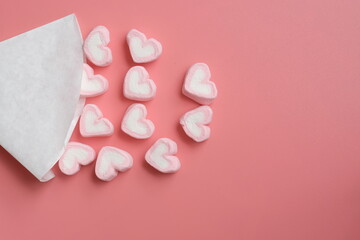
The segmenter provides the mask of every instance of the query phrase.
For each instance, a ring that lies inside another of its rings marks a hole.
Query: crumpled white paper
[[[77,21],[76,16],[73,14],[63,18],[4,41],[0,43],[0,145],[4,148],[13,156],[37,178],[41,181],[46,181],[53,177],[51,169],[61,156],[75,126],[84,104],[86,100],[80,98],[80,89],[83,63],[82,36]]]

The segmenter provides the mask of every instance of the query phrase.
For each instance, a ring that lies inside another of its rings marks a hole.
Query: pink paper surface
[[[285,240],[356,240],[360,239],[360,31],[360,2],[353,0],[272,0],[196,1],[192,0],[174,1],[157,0],[149,1],[44,1],[24,1],[2,0],[0,10],[0,41],[75,12],[85,37],[96,25],[104,25],[110,29],[113,64],[105,68],[94,67],[95,73],[104,75],[109,81],[109,89],[106,94],[87,101],[98,105],[104,114],[115,125],[115,135],[105,138],[82,138],[77,127],[71,140],[91,145],[98,152],[102,146],[111,145],[128,151],[134,158],[134,168],[106,184],[95,177],[94,164],[82,168],[76,176],[65,176],[55,167],[56,179],[42,184],[5,151],[0,150],[0,227],[1,239],[233,239],[260,240],[268,239]],[[128,69],[134,66],[126,42],[126,33],[133,27],[162,42],[164,49],[162,56],[154,62],[144,65],[159,89],[153,101],[146,103],[150,118],[156,126],[155,134],[148,140],[135,140],[120,131],[120,124],[126,108],[133,103],[122,96],[123,79]],[[198,105],[181,94],[181,87],[187,70],[194,62],[204,62],[208,64],[219,91],[219,96],[212,106],[214,111],[211,139],[203,143],[195,143],[185,135],[178,121],[182,114]],[[144,156],[147,149],[160,137],[169,137],[177,141],[182,167],[177,174],[165,175],[157,172],[145,163]]]

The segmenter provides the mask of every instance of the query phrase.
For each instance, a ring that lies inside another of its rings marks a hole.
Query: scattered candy
[[[65,174],[70,175],[72,175],[76,173],[80,170],[82,164],[83,165],[87,165],[91,163],[91,162],[95,160],[96,154],[95,150],[91,147],[87,145],[81,143],[75,142],[70,142],[66,147],[64,153],[60,159],[59,162],[59,167],[61,171]]]
[[[95,75],[93,70],[88,64],[84,63],[83,70],[80,95],[83,97],[92,97],[100,95],[107,91],[108,87],[108,83],[107,79],[100,75],[99,74]]]
[[[175,172],[179,170],[181,165],[179,160],[178,157],[174,156],[177,152],[177,144],[172,140],[168,138],[160,138],[153,144],[147,152],[145,156],[146,161],[153,167],[159,171],[165,173],[171,173]]]
[[[211,74],[208,66],[204,63],[197,63],[189,68],[182,88],[183,94],[197,102],[206,105],[211,104],[217,96],[217,89],[215,83],[211,81]],[[119,171],[123,172],[131,168],[133,164],[133,157],[125,151],[111,146],[105,146],[100,151],[96,163],[95,172],[97,177],[104,181],[109,181],[116,177]],[[150,79],[147,70],[141,66],[136,66],[129,69],[124,79],[123,94],[127,99],[139,101],[149,101],[155,97],[157,88],[154,81]],[[182,165],[176,155],[177,151],[177,144],[169,138],[159,138],[146,153],[145,160],[153,167],[162,173],[172,173],[178,171]],[[155,129],[153,122],[147,118],[147,110],[145,105],[136,103],[129,106],[125,113],[120,128],[128,135],[138,139],[145,139],[151,137]],[[180,118],[180,122],[186,134],[196,142],[201,142],[209,139],[211,130],[207,125],[211,123],[213,112],[209,106],[201,106],[187,112]],[[132,29],[127,33],[127,41],[133,61],[137,63],[144,63],[154,61],[162,54],[162,44],[153,38],[147,39],[145,35],[138,30]],[[102,26],[97,26],[89,35],[85,41],[84,50],[88,59],[97,66],[108,66],[112,61],[111,51],[107,46],[110,40],[108,30]],[[80,120],[80,134],[85,137],[100,136],[108,136],[113,134],[114,129],[112,124],[108,119],[104,118],[102,113],[96,105],[89,104],[84,107]],[[63,155],[59,161],[59,166],[62,172],[69,175],[74,174],[80,170],[80,165],[87,165],[95,159],[96,152],[89,146],[79,143],[71,142],[67,146]],[[97,96],[105,92],[108,88],[108,81],[100,75],[94,75],[93,69],[85,63],[81,89],[81,97]]]
[[[87,58],[94,64],[97,66],[101,66],[102,67],[110,65],[112,61],[112,56],[111,49],[106,45],[108,45],[110,41],[110,37],[109,32],[107,28],[103,26],[98,26],[92,30],[87,37],[84,43],[84,44],[83,48]]]
[[[84,108],[80,120],[80,132],[83,137],[105,136],[109,136],[113,134],[114,130],[113,124],[107,119],[103,117],[103,115],[99,108],[95,105],[91,104],[87,104]]]
[[[186,134],[195,141],[197,142],[201,142],[207,140],[210,136],[210,131],[211,133],[210,127],[206,126],[208,124],[212,121],[212,117],[213,113],[211,108],[208,106],[201,106],[197,108],[187,112],[181,117],[180,122]]]
[[[146,101],[150,100],[154,98],[156,93],[156,86],[154,82],[154,81],[149,78],[149,75],[145,68],[141,66],[136,66],[129,69],[125,77],[124,82],[123,92],[125,97],[132,100],[142,101]]]
[[[207,104],[205,105],[211,104],[213,100],[217,97],[217,90],[216,86],[214,82],[210,81],[211,75],[209,68],[205,63],[197,63],[191,66],[187,73],[183,87],[183,94],[197,102],[201,104]]]
[[[162,51],[162,47],[161,43],[154,39],[153,38],[147,39],[145,35],[139,31],[135,29],[133,29],[128,32],[127,37],[127,42],[129,46],[130,52],[134,62],[138,63],[142,63],[154,61],[156,59],[161,55]]]
[[[110,181],[118,175],[118,171],[123,172],[131,168],[133,164],[133,159],[131,155],[125,151],[114,147],[108,146],[104,146],[100,151],[97,158],[95,170],[96,176],[100,179],[104,181]]]
[[[145,139],[151,137],[155,129],[155,127],[152,121],[147,119],[146,118],[147,114],[147,110],[144,104],[133,104],[128,107],[127,111],[126,111],[122,121],[121,128],[125,133],[135,138],[140,139]]]

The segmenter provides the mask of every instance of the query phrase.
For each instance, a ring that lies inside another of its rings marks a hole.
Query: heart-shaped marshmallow
[[[145,158],[148,163],[153,167],[159,171],[165,173],[171,173],[175,172],[179,170],[181,165],[179,160],[178,157],[174,156],[177,152],[177,144],[172,140],[168,138],[161,138],[156,141],[146,153]]]
[[[83,72],[81,84],[81,88],[80,95],[83,97],[92,97],[100,95],[107,91],[108,87],[108,83],[107,79],[100,75],[99,74],[95,75],[93,70],[88,64],[84,63],[83,70]]]
[[[97,66],[101,66],[102,67],[110,65],[112,61],[112,54],[111,50],[107,45],[109,44],[110,40],[110,36],[109,32],[107,28],[103,26],[97,26],[91,31],[84,42],[83,48],[85,53],[87,57],[91,62]]]
[[[126,111],[122,121],[121,128],[124,132],[133,137],[139,139],[145,139],[151,137],[155,129],[155,127],[152,121],[147,119],[146,118],[147,114],[147,110],[144,104],[133,104],[128,107],[127,111]]]
[[[84,108],[80,120],[80,132],[83,137],[105,136],[109,136],[113,134],[114,130],[113,124],[107,119],[103,118],[103,114],[97,106],[93,104],[87,104]]]
[[[183,91],[183,94],[197,102],[201,104],[211,104],[213,100],[217,97],[217,90],[216,86],[214,82],[210,81],[211,75],[208,65],[204,63],[197,63],[192,65],[188,71],[185,80],[182,91]]]
[[[208,124],[212,121],[212,117],[213,113],[211,108],[208,106],[201,106],[197,108],[187,112],[181,117],[180,122],[186,134],[195,141],[197,142],[201,142],[207,140],[210,136],[210,131],[211,133],[210,127],[206,126]]]
[[[153,80],[149,79],[149,75],[145,68],[141,66],[135,66],[131,68],[130,68],[127,73],[124,80],[123,92],[125,97],[132,100],[142,101],[146,101],[150,100],[154,98],[156,93],[156,86]]]
[[[60,159],[59,162],[59,167],[61,171],[65,174],[70,175],[72,175],[76,173],[80,170],[81,165],[87,165],[91,163],[91,162],[95,160],[96,153],[94,149],[91,147],[87,145],[81,143],[75,142],[70,142],[66,147],[64,153]]]
[[[108,146],[104,146],[100,151],[97,158],[95,170],[96,176],[100,179],[104,181],[110,181],[118,175],[118,171],[123,172],[131,168],[133,164],[133,159],[131,155],[125,151],[114,147]]]
[[[141,32],[135,29],[133,29],[128,32],[127,37],[127,42],[129,46],[130,52],[134,62],[139,63],[151,62],[152,61],[156,59],[161,55],[162,51],[162,47],[161,43],[154,39],[153,38],[147,39],[145,35]]]

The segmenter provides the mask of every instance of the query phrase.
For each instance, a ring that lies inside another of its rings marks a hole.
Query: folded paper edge
[[[59,160],[63,154],[65,150],[65,148],[70,139],[78,121],[81,114],[86,101],[86,98],[80,97],[77,105],[75,110],[74,117],[71,122],[64,142],[64,145],[60,151],[55,158],[55,161],[50,163],[49,168],[49,170],[42,176],[41,177],[35,176],[40,182],[46,182],[54,178],[56,176],[55,175],[51,169],[54,167]],[[83,44],[83,39],[80,26],[77,19],[76,15],[73,13],[69,15],[64,17],[65,18],[72,16],[73,16],[82,42]],[[86,61],[85,56],[84,54],[83,61],[84,62]],[[81,83],[81,78],[80,81]],[[80,96],[80,91],[79,94]]]
[[[38,180],[41,182],[46,182],[54,178],[55,176],[55,175],[51,169],[50,171],[45,174],[41,179]]]
[[[31,172],[40,182],[46,182],[54,178],[55,176],[54,172],[51,170],[58,161],[64,152],[65,148],[71,137],[77,123],[82,112],[82,110],[85,104],[86,99],[85,98],[79,97],[79,100],[76,107],[74,112],[74,116],[69,125],[68,130],[68,131],[64,140],[64,144],[62,148],[59,152],[54,154],[54,158],[49,160],[48,165],[44,174],[39,174],[35,175],[35,174]],[[78,33],[83,44],[83,40],[81,30],[76,15],[73,13],[61,18],[56,20],[49,23],[48,24],[63,20],[63,19],[72,17],[74,19],[74,23],[77,27]],[[1,41],[0,42],[0,43],[4,43],[14,38],[31,31],[37,28],[37,27],[5,40]],[[85,56],[83,53],[83,62],[85,62]],[[79,81],[80,83],[81,81],[81,77]],[[79,91],[79,96],[80,96],[80,89]]]

